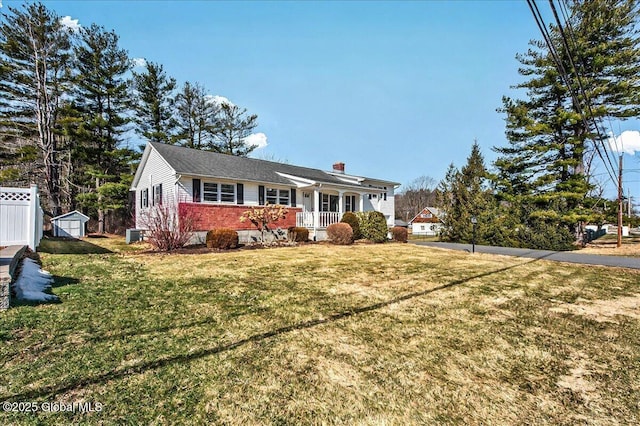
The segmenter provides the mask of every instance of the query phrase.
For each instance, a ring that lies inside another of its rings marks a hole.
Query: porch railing
[[[325,228],[332,224],[340,221],[340,212],[298,212],[296,215],[296,226],[301,227],[310,228],[314,228],[314,220],[316,213],[318,216],[318,228]]]

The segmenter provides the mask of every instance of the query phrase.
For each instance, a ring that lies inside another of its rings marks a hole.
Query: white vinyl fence
[[[39,244],[43,233],[43,211],[40,205],[40,197],[38,193],[37,185],[33,185],[29,188],[18,188],[0,187],[0,246],[19,245],[27,245],[34,251]]]

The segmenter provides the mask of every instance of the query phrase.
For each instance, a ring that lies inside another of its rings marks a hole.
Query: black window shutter
[[[140,207],[143,208],[144,208],[144,201],[143,203],[144,196],[144,192],[142,189],[140,192]]]
[[[193,202],[201,202],[201,180],[199,179],[193,179],[192,182]]]
[[[265,187],[262,185],[261,184],[258,188],[258,201],[259,205],[264,205],[265,203]]]
[[[237,204],[244,204],[244,185],[241,183],[237,183]]]
[[[384,201],[387,201],[387,195],[386,191],[383,195],[384,199]]]
[[[296,207],[297,204],[296,199],[296,192],[297,192],[295,188],[292,188],[290,192],[291,192],[290,199],[290,204],[292,207]]]
[[[158,198],[158,204],[161,205],[162,205],[163,201],[163,195],[162,184],[161,182],[158,186],[158,193],[159,191]]]

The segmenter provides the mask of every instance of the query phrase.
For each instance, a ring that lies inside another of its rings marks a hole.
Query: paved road
[[[640,258],[635,257],[613,256],[586,254],[581,254],[578,252],[561,252],[541,250],[499,247],[476,245],[475,250],[476,252],[520,257],[536,259],[541,259],[582,264],[640,269]],[[416,241],[414,244],[454,250],[458,250],[472,252],[472,244],[463,244],[439,242],[424,242]]]

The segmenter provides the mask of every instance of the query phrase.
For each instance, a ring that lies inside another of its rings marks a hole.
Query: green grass
[[[336,246],[321,245],[186,255],[144,254],[116,239],[94,239],[81,242],[44,241],[42,265],[56,276],[55,292],[63,301],[59,304],[16,307],[0,314],[0,359],[4,360],[0,381],[0,401],[99,402],[105,407],[100,413],[0,414],[1,424],[371,424],[610,424],[639,422],[640,378],[640,310],[631,303],[640,299],[640,274],[629,270],[578,266],[542,261],[448,251],[403,244]]]

